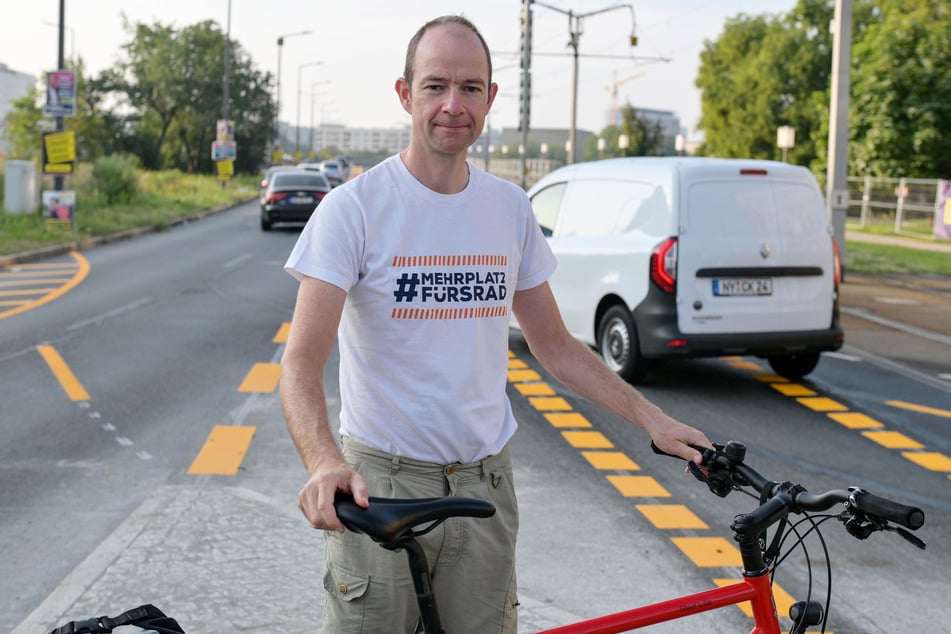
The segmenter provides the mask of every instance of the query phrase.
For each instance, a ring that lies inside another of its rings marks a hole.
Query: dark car
[[[266,191],[269,184],[275,173],[282,171],[288,171],[298,169],[293,165],[273,165],[268,168],[263,176],[258,186],[260,203],[262,211],[264,207]]]
[[[263,231],[269,231],[274,223],[285,222],[303,223],[308,220],[323,197],[332,189],[323,173],[299,170],[297,171],[283,171],[274,174],[265,192],[261,213],[261,227]]]

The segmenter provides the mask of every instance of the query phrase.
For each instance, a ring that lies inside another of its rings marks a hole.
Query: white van
[[[844,336],[838,322],[839,256],[822,196],[813,176],[807,169],[779,162],[735,159],[648,157],[612,159],[575,164],[551,172],[528,191],[537,218],[557,258],[559,266],[549,282],[570,333],[597,349],[608,366],[630,382],[640,380],[656,359],[751,354],[766,359],[775,372],[790,379],[799,379],[815,369],[821,352],[840,349]]]

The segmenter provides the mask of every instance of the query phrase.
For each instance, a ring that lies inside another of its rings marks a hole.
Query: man
[[[315,528],[327,529],[324,632],[413,632],[419,616],[404,556],[381,549],[365,537],[345,532],[332,507],[335,491],[349,492],[364,507],[368,496],[427,497],[451,494],[490,499],[498,510],[493,519],[449,521],[422,541],[433,570],[433,587],[446,631],[455,633],[517,632],[514,554],[518,519],[507,444],[516,426],[506,391],[509,320],[514,313],[535,358],[571,390],[644,428],[661,449],[698,462],[701,455],[688,444],[710,446],[703,433],[669,418],[608,369],[594,353],[567,333],[547,282],[556,265],[523,191],[468,164],[465,153],[480,133],[499,87],[491,81],[491,59],[483,37],[466,18],[448,15],[425,24],[409,43],[404,74],[394,85],[403,108],[412,116],[412,136],[408,148],[327,195],[306,227],[285,266],[300,282],[294,316],[282,364],[281,394],[289,429],[310,476],[299,495],[300,510]],[[323,385],[323,370],[339,332],[342,451],[331,431]]]

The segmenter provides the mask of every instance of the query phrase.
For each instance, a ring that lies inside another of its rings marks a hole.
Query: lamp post
[[[281,73],[282,51],[284,40],[289,37],[307,35],[313,32],[309,30],[280,35],[277,40],[278,50],[278,57],[276,87],[276,105],[275,120],[274,137],[276,150],[280,143],[280,137],[279,124],[281,104]]]
[[[297,121],[296,130],[295,153],[300,152],[300,131],[301,121],[300,117],[301,113],[301,76],[303,68],[308,67],[322,65],[324,61],[316,61],[299,65],[298,70],[298,76],[297,91],[298,95],[297,104]]]
[[[570,39],[568,45],[573,49],[573,82],[571,116],[571,124],[569,140],[571,145],[568,155],[568,164],[576,163],[577,153],[577,136],[576,132],[577,122],[578,80],[578,71],[579,59],[578,46],[580,37],[583,32],[582,19],[617,9],[629,9],[632,16],[632,29],[630,37],[630,46],[636,46],[637,38],[635,34],[636,23],[632,4],[618,4],[581,14],[576,14],[570,10],[565,10],[558,7],[534,0],[532,4],[545,7],[568,16],[569,22],[569,31]]]
[[[777,145],[782,151],[782,161],[787,163],[787,151],[795,146],[795,130],[790,126],[781,126],[777,128]]]

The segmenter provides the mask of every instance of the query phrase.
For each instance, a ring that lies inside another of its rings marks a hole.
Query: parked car
[[[667,358],[742,354],[765,358],[776,373],[791,379],[799,379],[816,368],[821,352],[839,349],[844,339],[838,320],[839,255],[818,183],[807,169],[778,162],[731,159],[659,157],[611,159],[566,166],[545,176],[528,191],[537,218],[557,258],[558,268],[549,281],[570,333],[596,348],[605,362],[622,377],[632,382],[642,379],[655,361]]]
[[[261,210],[261,227],[263,231],[271,231],[273,223],[286,222],[304,223],[308,220],[322,199],[332,188],[322,173],[313,171],[297,170],[289,171],[280,171],[274,174],[265,192],[264,203]]]

